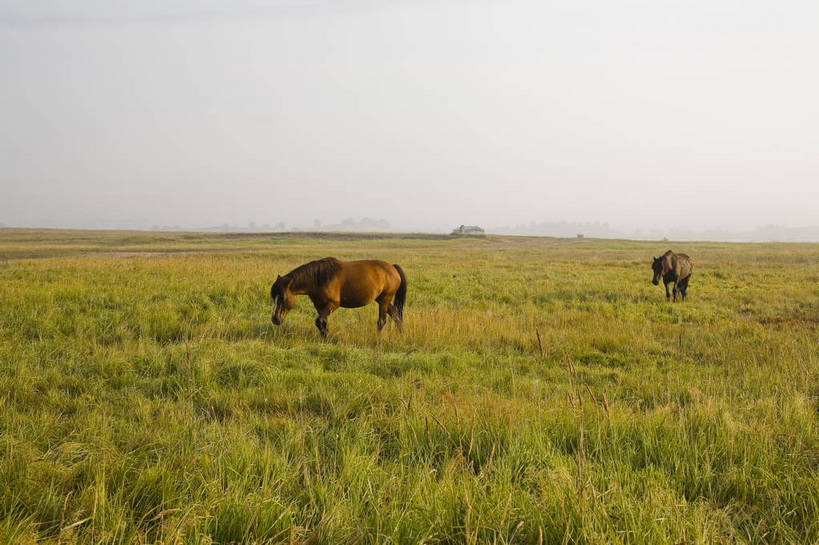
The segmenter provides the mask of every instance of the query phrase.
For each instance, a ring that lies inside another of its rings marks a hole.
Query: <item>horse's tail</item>
[[[399,319],[403,319],[403,310],[406,299],[407,287],[407,281],[403,269],[397,264],[393,264],[400,277],[401,282],[394,298],[393,305],[395,306]]]

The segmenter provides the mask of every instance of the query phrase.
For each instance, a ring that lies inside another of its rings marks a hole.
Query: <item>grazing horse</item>
[[[271,319],[274,325],[280,325],[286,314],[295,306],[295,295],[308,295],[318,313],[315,323],[323,338],[327,338],[328,328],[327,317],[339,307],[352,308],[362,307],[374,301],[379,305],[377,327],[380,332],[389,314],[400,331],[402,326],[403,310],[406,297],[407,283],[402,267],[377,260],[343,261],[328,257],[301,265],[284,276],[278,276],[271,288],[271,297],[275,303]]]
[[[683,301],[686,299],[687,288],[693,266],[691,258],[685,254],[676,254],[669,250],[661,256],[653,258],[652,268],[654,273],[652,283],[658,286],[660,277],[662,277],[666,292],[667,299],[671,297],[669,293],[668,284],[674,282],[673,293],[673,301],[677,302],[677,291],[681,293]]]

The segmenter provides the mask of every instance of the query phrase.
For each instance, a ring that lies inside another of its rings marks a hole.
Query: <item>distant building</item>
[[[460,226],[453,230],[452,234],[484,234],[485,230],[481,227],[477,226],[460,225]]]

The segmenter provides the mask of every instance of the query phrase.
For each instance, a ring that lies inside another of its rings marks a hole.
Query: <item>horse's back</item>
[[[341,306],[349,308],[363,306],[370,303],[385,292],[394,293],[400,284],[400,277],[394,266],[384,261],[378,260],[357,260],[353,261],[340,262],[341,266],[338,276],[338,283],[339,297]]]
[[[677,264],[677,275],[679,279],[683,279],[689,276],[693,269],[693,263],[691,259],[687,254],[680,253],[678,254],[674,254]]]
[[[364,277],[369,276],[393,276],[398,274],[393,265],[381,260],[356,260],[352,261],[340,262],[342,271],[352,276],[352,275]]]

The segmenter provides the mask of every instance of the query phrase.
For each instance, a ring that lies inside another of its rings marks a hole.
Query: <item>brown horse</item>
[[[308,295],[319,314],[314,323],[325,339],[328,332],[327,317],[339,307],[352,308],[362,307],[374,301],[379,305],[377,327],[380,332],[389,314],[398,328],[401,331],[407,284],[402,267],[377,260],[340,261],[330,256],[300,266],[284,276],[278,276],[271,288],[271,297],[274,302],[272,323],[280,326],[286,314],[295,306],[295,295]]]
[[[661,256],[653,258],[652,268],[654,273],[652,283],[658,285],[660,277],[662,277],[666,292],[667,299],[671,297],[669,293],[668,284],[674,282],[673,293],[673,301],[677,302],[677,291],[681,293],[683,301],[686,299],[687,287],[693,268],[692,260],[687,254],[676,254],[669,250]]]

